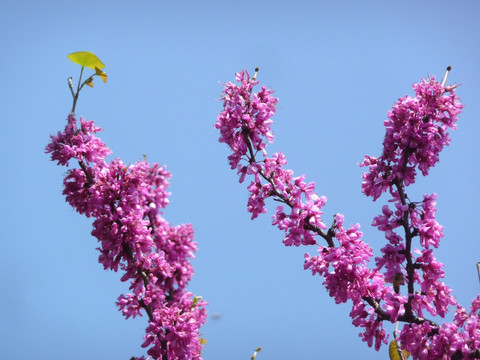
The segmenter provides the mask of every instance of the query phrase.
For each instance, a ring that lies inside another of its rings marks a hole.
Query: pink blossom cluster
[[[105,163],[105,157],[112,152],[95,134],[101,130],[90,121],[80,118],[80,127],[77,129],[77,119],[72,112],[63,131],[52,137],[45,151],[51,154],[51,159],[61,165],[68,165],[69,160],[77,159],[81,167],[69,169],[64,180],[64,193],[67,202],[80,213],[95,219],[92,233],[99,241],[99,262],[107,269],[118,271],[119,267],[124,273],[121,280],[130,282],[130,293],[120,295],[116,304],[126,318],[140,316],[145,312],[150,319],[142,347],[149,348],[147,352],[152,359],[200,359],[202,345],[199,335],[199,329],[206,319],[205,301],[195,299],[186,287],[193,274],[193,268],[189,260],[193,258],[196,250],[191,224],[172,226],[161,216],[160,210],[168,204],[168,191],[170,173],[157,164],[149,165],[145,160],[127,166],[119,158]]]
[[[443,236],[443,228],[435,219],[436,194],[426,195],[418,202],[411,201],[405,192],[406,185],[414,184],[417,166],[425,176],[438,160],[439,153],[450,141],[447,129],[454,129],[462,106],[454,92],[455,86],[444,87],[432,77],[414,85],[415,97],[402,97],[388,114],[383,154],[380,158],[365,156],[362,166],[368,166],[369,172],[363,175],[362,192],[376,200],[383,192],[389,191],[394,208],[383,206],[382,213],[374,218],[373,225],[383,232],[387,241],[371,270],[367,264],[373,256],[372,250],[364,240],[359,224],[344,228],[344,215],[336,214],[330,228],[324,223],[322,209],[326,202],[326,197],[315,194],[315,184],[305,182],[305,176],[294,177],[293,171],[284,169],[287,162],[284,154],[278,153],[269,158],[266,151],[266,144],[273,141],[271,126],[277,100],[272,91],[262,87],[260,96],[252,91],[258,82],[243,71],[236,74],[237,84],[226,83],[222,98],[224,106],[214,126],[221,131],[220,142],[225,142],[233,152],[228,158],[232,169],[237,169],[242,183],[248,174],[254,178],[248,187],[249,195],[247,209],[254,218],[266,211],[265,200],[270,197],[283,204],[278,206],[273,217],[273,224],[286,233],[283,242],[286,246],[318,245],[317,255],[305,254],[304,268],[323,277],[323,282],[330,296],[338,303],[352,301],[351,317],[354,325],[364,330],[360,335],[364,342],[378,350],[388,337],[382,321],[407,323],[398,335],[401,346],[411,352],[414,359],[426,359],[459,358],[476,355],[480,346],[478,342],[478,300],[474,300],[471,311],[467,316],[457,304],[450,288],[443,283],[444,274],[443,265],[433,257],[433,249],[438,247]],[[451,306],[458,306],[455,322],[438,324],[426,318],[427,313],[434,317],[445,317]],[[258,118],[254,109],[267,109]],[[325,245],[317,244],[318,236],[326,241]],[[413,248],[416,237],[418,248]]]
[[[221,131],[220,142],[226,142],[234,153],[228,158],[232,169],[236,168],[240,176],[240,182],[244,181],[246,175],[252,175],[254,179],[249,186],[248,210],[252,215],[252,219],[266,212],[265,200],[271,196],[284,205],[278,206],[273,217],[273,224],[286,233],[283,242],[286,246],[317,245],[316,237],[321,235],[327,242],[327,247],[318,245],[318,256],[305,255],[305,268],[324,277],[324,285],[338,304],[352,299],[354,306],[351,314],[355,325],[364,328],[363,338],[371,347],[374,340],[376,349],[388,338],[376,311],[365,311],[364,297],[370,299],[372,303],[384,317],[395,316],[399,307],[392,306],[387,314],[375,300],[392,289],[386,286],[382,275],[375,270],[369,270],[365,265],[372,256],[372,250],[362,239],[362,234],[358,225],[345,229],[343,225],[343,215],[336,213],[333,225],[328,229],[323,220],[323,208],[327,200],[325,196],[318,196],[315,192],[315,184],[305,182],[305,174],[294,178],[293,171],[285,169],[286,159],[282,153],[276,153],[270,159],[265,151],[266,143],[274,141],[270,127],[278,100],[272,96],[272,91],[262,87],[260,96],[252,91],[257,82],[249,76],[248,72],[244,71],[235,75],[239,85],[227,83],[223,93],[224,108],[214,126]],[[261,119],[257,120],[251,104],[255,102],[257,108],[268,109],[268,113],[262,113]],[[260,149],[263,156],[262,161],[256,158]],[[338,246],[334,246],[334,239],[338,240]],[[251,139],[256,139],[253,147]],[[258,129],[254,124],[260,124]],[[241,163],[242,158],[246,163]],[[396,303],[400,302],[392,299]]]
[[[95,126],[93,121],[89,121],[85,119],[81,119],[80,124],[80,128],[77,128],[77,121],[74,115],[70,114],[67,119],[67,125],[63,132],[58,131],[57,135],[51,135],[51,141],[46,148],[46,152],[51,154],[51,161],[57,161],[58,165],[68,166],[69,160],[73,158],[79,161],[86,161],[92,163],[102,162],[106,156],[111,154],[111,150],[98,138],[94,134],[102,130]]]
[[[250,145],[250,152],[257,151],[264,151],[266,144],[263,140],[264,136],[269,142],[273,142],[273,134],[270,128],[272,122],[271,118],[275,112],[275,106],[279,100],[272,96],[273,91],[263,86],[259,92],[252,95],[253,87],[259,82],[250,77],[248,72],[244,71],[236,74],[236,80],[242,85],[238,86],[230,82],[226,83],[222,98],[224,101],[224,110],[219,116],[215,128],[219,129],[221,135],[219,141],[225,143],[232,149],[233,154],[228,157],[232,169],[237,169],[241,177],[242,183],[248,167],[240,165],[240,160],[247,152]]]
[[[362,239],[363,235],[359,223],[346,229],[343,225],[345,216],[336,213],[331,231],[335,232],[335,240],[339,243],[335,246],[318,246],[318,256],[312,256],[306,252],[305,257],[304,269],[310,270],[313,275],[317,274],[323,277],[323,283],[329,294],[337,304],[352,300],[352,309],[350,315],[355,326],[365,329],[359,336],[371,347],[375,341],[375,349],[379,349],[382,343],[386,343],[388,336],[380,320],[384,318],[394,321],[398,318],[401,304],[405,301],[403,297],[393,294],[391,288],[386,285],[383,277],[376,269],[370,270],[366,265],[372,257],[372,249]],[[381,308],[377,299],[383,299],[384,303]]]
[[[480,358],[480,323],[479,319],[480,315],[480,296],[472,300],[472,304],[468,313],[463,307],[457,304],[453,322],[451,323],[444,323],[436,327],[427,321],[421,324],[405,324],[400,334],[399,339],[405,346],[406,350],[414,354],[414,358],[423,360],[438,359],[465,359]]]
[[[399,99],[388,114],[388,120],[385,120],[386,133],[383,142],[383,154],[378,158],[366,156],[361,165],[369,167],[369,172],[363,174],[362,191],[366,196],[372,196],[374,201],[397,181],[402,181],[405,187],[415,182],[416,168],[420,170],[424,176],[428,175],[430,169],[438,162],[440,151],[450,143],[448,129],[456,129],[456,122],[463,106],[454,91],[455,86],[444,87],[432,77],[414,84],[415,97],[406,96]]]

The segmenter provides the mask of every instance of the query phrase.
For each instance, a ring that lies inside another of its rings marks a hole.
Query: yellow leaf
[[[202,296],[194,296],[192,304],[192,308],[196,306],[196,305],[202,298]]]
[[[95,67],[96,75],[100,77],[102,79],[104,83],[107,81],[107,74],[101,70],[97,67]]]
[[[400,354],[396,340],[392,340],[390,343],[389,348],[389,354],[390,360],[405,360],[409,357],[410,353],[405,350],[401,350],[401,354]]]
[[[401,358],[397,348],[396,342],[397,341],[393,340],[390,342],[389,349],[389,354],[390,360],[401,360]]]
[[[92,79],[88,79],[85,83],[87,85],[93,88],[94,86],[93,80]]]
[[[98,69],[103,69],[105,66],[96,55],[90,52],[86,51],[82,51],[78,52],[72,53],[67,56],[71,61],[82,66],[83,67],[87,67],[91,69],[95,69],[95,67],[100,68]]]

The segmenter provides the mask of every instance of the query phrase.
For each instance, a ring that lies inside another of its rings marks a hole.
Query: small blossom
[[[106,156],[111,154],[111,150],[98,138],[92,135],[102,130],[98,127],[95,127],[93,121],[88,121],[84,118],[80,118],[80,129],[77,128],[77,119],[72,112],[67,119],[67,124],[63,132],[58,132],[57,135],[50,135],[51,141],[46,148],[46,152],[51,154],[51,161],[57,161],[58,165],[68,165],[69,161],[73,158],[79,161],[86,161],[92,163],[103,162]]]

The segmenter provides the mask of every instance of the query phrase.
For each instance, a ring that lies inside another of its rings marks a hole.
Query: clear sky
[[[3,0],[0,5],[1,55],[0,120],[1,207],[0,316],[0,357],[6,359],[123,359],[144,354],[140,347],[147,319],[125,320],[115,307],[115,299],[129,287],[119,281],[120,274],[105,272],[97,260],[96,241],[90,234],[92,221],[73,212],[61,194],[64,169],[54,165],[44,151],[49,135],[63,129],[72,101],[66,82],[69,75],[78,80],[79,67],[67,60],[67,53],[83,50],[95,52],[105,64],[109,82],[82,90],[76,113],[96,121],[105,131],[99,135],[124,162],[135,162],[147,153],[149,161],[165,164],[172,173],[171,202],[163,216],[173,224],[193,223],[199,250],[194,261],[195,276],[189,289],[209,302],[210,318],[202,330],[208,342],[202,355],[209,360],[248,360],[257,346],[263,347],[256,360],[319,359],[388,359],[386,346],[378,354],[361,341],[349,318],[350,305],[336,305],[322,286],[320,279],[303,270],[303,254],[315,248],[285,248],[282,243],[283,234],[269,223],[272,212],[252,222],[246,210],[247,184],[240,184],[225,160],[229,153],[213,126],[220,109],[221,82],[234,81],[234,72],[260,66],[259,81],[275,89],[280,101],[273,128],[277,139],[268,152],[284,151],[289,168],[317,183],[318,194],[328,196],[325,219],[337,212],[345,213],[347,224],[361,222],[366,239],[376,251],[384,244],[381,234],[370,226],[385,200],[373,203],[360,193],[361,170],[357,165],[365,154],[380,155],[386,114],[398,97],[412,93],[411,84],[431,74],[441,78],[447,65],[454,66],[448,82],[464,83],[457,91],[466,105],[450,147],[446,148],[430,176],[417,182],[409,191],[410,196],[436,192],[438,196],[438,221],[445,226],[445,237],[436,257],[446,264],[447,280],[461,304],[467,306],[480,290],[475,264],[480,258],[478,231],[479,207],[479,163],[480,1],[162,1],[17,1]]]

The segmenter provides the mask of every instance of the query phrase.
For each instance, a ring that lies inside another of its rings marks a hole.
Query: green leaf
[[[96,55],[91,52],[85,51],[79,51],[81,52],[76,52],[72,53],[67,56],[71,61],[82,66],[83,67],[87,67],[95,70],[95,66],[99,69],[103,69],[105,66]]]

